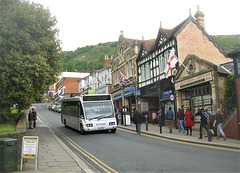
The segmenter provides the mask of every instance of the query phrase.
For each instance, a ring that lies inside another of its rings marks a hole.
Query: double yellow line
[[[240,150],[239,149],[229,148],[214,146],[206,145],[195,143],[187,142],[183,141],[179,141],[171,139],[169,139],[161,137],[150,135],[142,133],[140,134],[143,136],[145,136],[151,138],[162,140],[170,142],[179,143],[189,145],[202,147],[207,148],[209,148],[223,150],[227,151],[240,152]],[[137,133],[130,130],[118,128],[118,130],[124,131],[129,133],[133,133],[135,134]]]
[[[99,167],[105,172],[118,173],[117,171],[111,168],[107,165],[91,154],[78,145],[72,140],[60,131],[48,123],[44,118],[40,116],[42,121],[48,126],[62,136],[66,141],[67,142],[78,151],[83,155],[94,163]]]

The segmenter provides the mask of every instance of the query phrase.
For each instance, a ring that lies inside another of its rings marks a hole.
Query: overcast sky
[[[83,47],[87,45],[94,45],[107,42],[118,41],[121,30],[126,38],[138,39],[141,40],[143,35],[145,40],[157,38],[157,35],[161,20],[163,28],[173,28],[179,24],[189,16],[189,9],[191,9],[192,16],[194,16],[197,10],[197,5],[200,5],[200,9],[205,15],[205,29],[209,35],[223,35],[240,34],[240,24],[239,20],[240,14],[240,0],[234,0],[220,1],[218,0],[31,0],[29,1],[42,4],[45,8],[49,8],[51,14],[57,17],[58,23],[56,27],[60,29],[59,38],[62,43],[62,49],[65,51],[75,50],[79,47]]]

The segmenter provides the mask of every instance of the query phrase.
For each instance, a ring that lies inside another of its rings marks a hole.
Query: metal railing
[[[230,98],[223,106],[221,110],[222,110],[224,117],[223,115],[224,119],[224,120],[228,119],[231,114],[237,106],[237,99],[236,94],[233,94]]]

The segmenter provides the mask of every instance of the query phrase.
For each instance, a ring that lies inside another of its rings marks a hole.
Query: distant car
[[[57,105],[51,105],[50,110],[53,111],[54,111],[54,110]]]
[[[55,108],[55,110],[56,112],[61,113],[61,105],[57,105]]]

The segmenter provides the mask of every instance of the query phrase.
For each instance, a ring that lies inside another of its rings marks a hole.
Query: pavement
[[[14,171],[17,172],[56,172],[87,173],[91,173],[93,172],[83,160],[82,160],[73,152],[43,123],[39,117],[37,121],[37,123],[36,128],[32,129],[27,129],[27,136],[38,136],[39,138],[39,150],[37,164],[37,171],[35,171],[35,159],[23,159],[25,163],[24,162],[22,171]],[[20,170],[20,164],[17,169]]]
[[[35,160],[31,159],[24,159],[25,163],[22,171],[15,171],[18,172],[72,172],[89,173],[93,172],[89,166],[67,147],[40,119],[38,119],[37,123],[37,127],[34,129],[27,129],[27,136],[39,136],[39,153],[37,171],[35,171]],[[223,138],[217,139],[213,139],[212,141],[208,141],[208,138],[198,139],[199,135],[199,131],[193,131],[192,136],[186,135],[186,133],[180,133],[178,129],[174,128],[171,134],[166,126],[162,126],[162,134],[160,134],[160,128],[158,125],[148,124],[147,128],[144,122],[141,127],[141,133],[147,135],[151,135],[160,137],[164,139],[185,142],[189,142],[193,144],[199,145],[203,145],[215,147],[220,147],[225,149],[232,150],[240,152],[240,140],[236,140],[227,138],[224,142]],[[118,127],[119,130],[129,130],[135,133],[137,127],[133,124],[125,126],[120,124]]]

